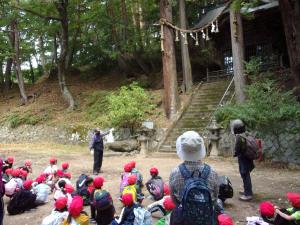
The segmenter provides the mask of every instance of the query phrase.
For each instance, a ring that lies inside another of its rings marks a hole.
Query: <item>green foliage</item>
[[[261,64],[261,58],[259,57],[251,57],[249,61],[248,62],[244,62],[245,66],[245,70],[244,70],[246,74],[250,76],[254,76],[258,75],[260,70]]]
[[[108,116],[113,126],[122,127],[127,127],[132,129],[139,126],[142,121],[146,119],[146,115],[150,112],[153,107],[150,96],[146,93],[144,89],[138,86],[137,83],[133,83],[128,86],[123,86],[118,93],[113,93],[108,96]]]
[[[217,121],[221,123],[223,126],[227,126],[230,120],[238,118],[242,119],[250,129],[254,129],[262,132],[262,134],[272,132],[279,127],[280,122],[293,122],[299,126],[300,118],[300,105],[293,95],[291,91],[285,92],[280,89],[272,80],[267,79],[252,84],[247,87],[247,94],[248,98],[243,104],[230,104],[218,109],[215,114]]]
[[[42,121],[43,121],[50,117],[47,115],[37,115],[31,112],[32,111],[28,111],[23,114],[16,112],[13,113],[7,116],[6,120],[11,128],[15,128],[21,125],[35,125]]]

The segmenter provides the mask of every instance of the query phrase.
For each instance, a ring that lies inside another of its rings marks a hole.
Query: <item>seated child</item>
[[[57,159],[53,157],[49,159],[49,162],[50,164],[44,171],[45,174],[50,174],[48,175],[54,174],[57,170],[58,169],[57,166]]]
[[[36,179],[36,183],[37,183],[33,188],[33,194],[34,192],[37,196],[36,199],[35,204],[38,205],[44,204],[48,202],[48,196],[51,191],[51,188],[46,184],[45,183],[46,180],[44,176],[40,176]]]
[[[102,189],[104,181],[105,180],[101,177],[95,177],[93,183],[95,188],[92,192],[90,196],[91,217],[92,222],[94,219],[97,223],[97,225],[106,225],[111,223],[111,222],[114,218],[115,209],[113,203],[110,193],[105,190]]]
[[[25,181],[27,179],[28,173],[26,170],[20,169],[20,176],[23,181]]]
[[[2,174],[2,179],[4,183],[4,184],[8,183],[11,177],[13,169],[12,168],[8,168],[4,171],[6,172]]]
[[[131,165],[132,168],[131,173],[136,175],[137,179],[137,184],[138,192],[141,193],[141,189],[144,185],[143,184],[143,179],[141,174],[136,168],[136,162],[134,161],[132,161],[128,164],[132,164]]]
[[[234,225],[233,220],[229,215],[224,214],[220,214],[218,217],[218,221],[219,225]]]
[[[50,164],[44,171],[43,173],[47,175],[47,179],[46,184],[48,184],[51,188],[52,192],[54,190],[55,186],[56,183],[59,178],[57,174],[58,170],[57,165],[57,160],[54,158],[50,158],[49,162]]]
[[[123,190],[125,186],[128,186],[128,176],[132,175],[131,174],[132,166],[130,163],[128,163],[124,165],[124,171],[121,175],[120,191],[121,195],[123,191]]]
[[[63,173],[67,173],[67,171],[69,167],[69,163],[67,162],[63,162],[61,165]]]
[[[88,175],[83,174],[82,173],[76,182],[76,191],[77,195],[79,195],[83,198],[85,206],[90,205],[90,200],[89,202],[91,192],[93,191],[93,178],[86,176]]]
[[[159,176],[158,175],[158,169],[153,167],[150,170],[151,179],[148,180],[146,184],[146,187],[150,194],[152,198],[156,201],[157,201],[163,198],[164,194],[164,183],[161,177]]]
[[[68,206],[70,205],[72,201],[72,197],[70,193],[67,192],[66,187],[66,182],[63,180],[62,180],[58,182],[58,187],[60,188],[56,190],[54,194],[54,200],[56,200],[61,197],[67,197],[68,199]]]
[[[166,198],[170,196],[170,193],[168,184],[165,183],[164,186],[164,197],[160,200],[153,203],[149,205],[148,205],[147,209],[151,214],[156,212],[159,211],[165,216],[167,213],[163,205],[163,203],[165,199]]]
[[[24,164],[25,165],[19,168],[26,171],[28,172],[26,173],[32,173],[31,161],[29,160],[25,160]]]
[[[120,217],[113,220],[111,224],[112,225],[133,225],[134,223],[135,218],[134,209],[138,207],[134,202],[134,200],[132,194],[128,193],[129,194],[124,194],[122,197],[122,202],[124,206],[121,212]]]
[[[69,213],[68,217],[63,221],[62,225],[74,225],[72,224],[81,225],[89,225],[89,218],[86,212],[82,211],[83,209],[83,200],[81,196],[75,196],[72,200],[72,201],[68,209]]]
[[[54,208],[50,215],[44,218],[41,224],[42,225],[61,225],[62,223],[67,217],[69,213],[68,212],[67,203],[68,199],[64,197],[61,197],[57,199],[54,204],[55,210]]]
[[[128,185],[124,187],[122,194],[123,197],[124,194],[128,194],[128,193],[132,195],[134,203],[135,201],[136,203],[138,199],[137,198],[137,194],[136,183],[137,179],[135,175],[130,175],[128,178]]]
[[[35,203],[36,197],[36,195],[31,192],[31,188],[33,181],[31,180],[26,180],[23,185],[22,189],[15,193],[9,202],[7,208],[7,210],[10,215],[14,215],[19,214],[36,207]]]
[[[14,158],[10,156],[8,157],[7,158],[3,163],[2,172],[4,173],[6,169],[11,168],[13,168]]]
[[[176,206],[170,196],[166,196],[165,198],[164,196],[163,203],[163,207],[166,212],[164,217],[157,221],[156,225],[169,225],[170,223],[170,216],[172,211]]]

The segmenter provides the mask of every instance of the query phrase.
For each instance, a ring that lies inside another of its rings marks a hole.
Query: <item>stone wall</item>
[[[295,132],[291,132],[289,125],[287,124],[284,129],[278,129],[278,134],[273,133],[271,134],[265,134],[262,140],[263,150],[263,154],[265,159],[270,159],[275,162],[281,162],[291,164],[300,164],[300,134]],[[221,131],[221,139],[219,145],[219,150],[221,155],[226,156],[232,156],[234,147],[234,142],[235,140],[234,135],[232,135],[229,129]]]

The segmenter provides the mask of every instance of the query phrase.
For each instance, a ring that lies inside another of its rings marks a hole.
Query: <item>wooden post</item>
[[[246,82],[244,72],[244,42],[243,33],[242,18],[240,12],[236,12],[231,7],[230,12],[230,20],[231,34],[232,50],[233,64],[234,76],[234,80],[236,96],[236,101],[240,103],[245,101],[246,96],[245,95],[245,88]]]
[[[168,119],[173,119],[177,112],[179,105],[178,87],[177,80],[176,61],[175,57],[175,53],[173,33],[171,28],[163,24],[163,28],[162,30],[163,34],[161,34],[163,38],[162,43],[163,51],[162,55],[163,67],[164,91],[164,102],[165,112]],[[166,19],[168,22],[172,22],[172,6],[170,0],[160,0],[160,15],[162,19]]]
[[[190,60],[188,45],[186,44],[185,43],[185,38],[180,35],[181,39],[181,50],[182,64],[183,80],[185,91],[189,91],[191,88],[193,84],[192,72]],[[180,22],[180,26],[182,29],[186,29],[187,28],[186,11],[185,0],[179,0],[179,12]]]

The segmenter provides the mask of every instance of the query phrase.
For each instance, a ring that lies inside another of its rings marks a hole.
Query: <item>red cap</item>
[[[29,160],[25,160],[24,164],[26,164],[24,165],[28,167],[32,165],[31,161]]]
[[[159,173],[157,168],[153,167],[150,169],[150,174],[153,174],[158,175],[158,173]]]
[[[218,219],[219,225],[232,225],[234,224],[232,218],[229,216],[225,214],[222,214],[218,216]]]
[[[35,181],[38,183],[42,183],[42,182],[46,181],[46,177],[44,176],[39,175],[41,176],[37,177]]]
[[[69,163],[67,162],[63,162],[62,165],[62,169],[66,170],[67,169],[69,168]]]
[[[57,159],[53,157],[49,159],[49,161],[52,165],[53,164],[57,162]]]
[[[171,198],[171,196],[170,198],[169,196],[165,198],[163,204],[164,208],[168,211],[172,211],[176,206]]]
[[[13,170],[12,168],[7,168],[5,171],[5,172],[7,175],[11,175]]]
[[[275,212],[275,211],[274,207],[272,203],[268,201],[264,201],[266,202],[262,202],[260,205],[260,212],[262,216],[271,217],[273,217]]]
[[[63,177],[70,179],[71,179],[71,173],[65,173],[64,172]]]
[[[132,165],[129,163],[128,163],[124,165],[124,172],[131,172],[132,168]]]
[[[79,216],[83,208],[83,200],[81,196],[74,196],[68,210],[70,214],[72,217],[76,217]]]
[[[134,161],[129,162],[130,166],[131,164],[132,169],[136,167],[136,162]]]
[[[128,194],[124,194],[122,197],[122,201],[125,206],[131,206],[133,203],[133,197],[131,193],[126,193]]]
[[[74,189],[72,185],[70,184],[66,184],[65,187],[66,192],[71,194],[72,193],[74,192]]]
[[[60,210],[66,207],[67,205],[68,199],[65,197],[61,197],[56,200],[54,205],[56,209]]]
[[[22,177],[26,178],[28,176],[28,172],[26,171],[21,169],[20,172]]]
[[[62,177],[64,176],[62,175],[64,175],[62,170],[58,169],[56,172],[57,176]]]
[[[24,180],[23,187],[25,190],[30,190],[31,188],[31,186],[33,182],[33,180],[26,180],[25,182]]]
[[[286,194],[288,195],[287,196],[293,207],[298,208],[300,208],[300,194],[298,193],[294,193],[290,192]]]
[[[10,156],[8,158],[7,156],[7,161],[8,163],[13,164],[14,162],[14,157]]]
[[[93,181],[94,187],[98,189],[102,187],[104,182],[104,178],[99,176],[97,177],[95,177]]]
[[[15,177],[19,177],[20,175],[20,170],[18,169],[14,169],[12,172],[12,176]]]
[[[165,183],[164,184],[164,195],[170,195],[169,185]]]
[[[137,177],[135,177],[137,176],[133,174],[133,175],[128,176],[127,181],[129,185],[133,185],[136,184]]]

